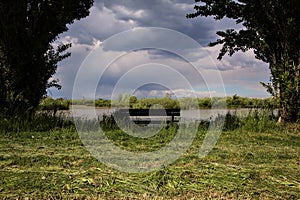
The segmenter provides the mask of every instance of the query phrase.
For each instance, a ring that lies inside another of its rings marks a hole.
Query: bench
[[[115,112],[115,116],[119,119],[130,118],[134,123],[139,124],[146,124],[153,123],[151,124],[157,123],[168,122],[166,123],[173,122],[179,122],[180,113],[180,109],[120,109]]]

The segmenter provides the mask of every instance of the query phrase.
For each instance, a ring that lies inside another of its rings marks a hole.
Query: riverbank
[[[228,113],[229,113],[238,117],[244,117],[256,111],[268,112],[268,114],[272,114],[271,111],[262,109],[239,108],[233,109],[217,109],[203,108],[201,109],[181,109],[181,118],[184,120],[209,120],[214,117],[220,115],[224,115]],[[114,111],[118,109],[119,108],[101,108],[92,106],[80,105],[72,105],[68,111],[62,111],[62,113],[66,113],[68,115],[72,114],[71,115],[78,118],[79,117],[86,118],[90,119],[95,117],[96,115],[101,120],[103,115],[109,115],[113,113]],[[276,116],[278,115],[278,110],[274,110],[272,115]]]

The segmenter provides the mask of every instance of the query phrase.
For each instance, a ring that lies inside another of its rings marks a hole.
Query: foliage
[[[273,110],[267,109],[255,109],[251,110],[250,109],[248,114],[240,116],[234,111],[229,111],[224,115],[219,115],[210,123],[218,123],[218,121],[224,121],[223,130],[224,131],[242,130],[254,132],[263,132],[269,130],[274,129],[279,127],[276,122],[279,116],[275,116]],[[102,119],[100,122],[100,126],[102,130],[107,131],[121,131],[117,123],[116,122],[114,117],[118,115],[117,111],[112,115],[103,115]],[[207,130],[210,121],[203,120],[199,122],[199,126],[200,130]],[[123,119],[119,118],[118,123],[122,123],[120,126],[125,127],[129,126],[129,118],[125,117]],[[176,127],[177,123],[163,124],[167,127]]]
[[[95,106],[98,107],[109,107],[107,108],[111,107],[111,100],[110,100],[99,98],[99,99],[95,101]]]
[[[107,131],[119,130],[119,127],[118,127],[116,122],[113,116],[111,115],[103,115],[102,120],[100,122],[100,126],[102,130]]]
[[[227,131],[232,130],[233,130],[237,129],[241,127],[241,120],[236,114],[236,113],[233,114],[229,112],[225,115],[224,125],[223,130]]]
[[[258,110],[254,110],[251,112],[242,120],[241,125],[242,129],[247,131],[256,132],[265,132],[263,131],[274,129],[278,127],[276,124],[276,119],[279,117],[275,117],[272,112],[271,115],[268,110],[256,111]]]
[[[76,99],[70,100],[70,104],[75,105],[81,105],[90,106],[103,107],[107,107],[107,108],[111,107],[111,100],[107,99],[103,99],[101,98],[94,100],[88,99],[82,98],[84,99]]]
[[[16,133],[29,131],[33,132],[38,131],[48,131],[57,129],[66,128],[74,129],[74,127],[73,123],[69,120],[67,120],[65,116],[61,114],[59,115],[55,115],[54,116],[52,112],[41,112],[36,114],[24,113],[21,117],[20,115],[16,115],[12,117],[7,118],[7,117],[0,115],[0,133]]]
[[[152,107],[155,108],[159,107],[170,108],[179,108],[179,104],[177,100],[172,99],[170,96],[166,95],[165,97],[161,98],[156,98],[158,97],[152,98],[146,98],[136,99],[138,98],[134,96],[130,96],[126,94],[124,95],[119,95],[118,99],[116,100],[112,100],[112,105],[115,107],[126,107],[135,108],[144,109]]]
[[[84,99],[73,99],[71,102],[72,105],[82,105],[91,106],[95,105],[95,100],[93,100],[82,98]]]
[[[45,94],[48,87],[60,87],[57,80],[48,81],[56,71],[58,62],[70,56],[70,53],[64,53],[70,46],[70,44],[62,44],[54,45],[54,41],[57,39],[58,35],[68,30],[67,25],[88,15],[90,6],[91,7],[94,0],[75,0],[71,1],[67,0],[55,1],[31,0],[10,1],[2,0],[0,2],[0,98],[0,112],[9,116],[17,113],[32,112],[36,109],[40,101]]]
[[[111,107],[112,104],[115,107],[127,107],[140,109],[151,108],[169,108],[192,109],[201,109],[220,108],[224,108],[225,106],[230,109],[235,108],[261,108],[273,110],[279,107],[278,103],[275,98],[251,98],[243,97],[236,95],[231,96],[233,97],[208,97],[198,98],[184,97],[179,99],[167,98],[138,98],[134,96],[129,97],[128,95],[120,96],[120,100],[111,100],[103,99],[99,98],[98,100],[78,99],[72,100],[72,105],[81,105],[101,107]]]
[[[130,107],[132,108],[135,103],[137,103],[138,100],[136,96],[130,96],[129,103]]]
[[[55,110],[53,111],[61,110],[69,110],[69,108],[70,102],[67,100],[62,99],[64,98],[53,99],[52,97],[48,96],[43,99],[42,100],[39,105],[39,110]]]
[[[211,108],[212,106],[211,98],[207,97],[203,98],[199,99],[201,98],[198,99],[198,104],[200,108]]]
[[[220,116],[215,120],[219,120],[218,118],[222,118],[224,119],[224,123],[223,130],[226,131],[241,130],[260,133],[268,130],[275,129],[280,127],[276,122],[277,116],[275,116],[273,112],[268,109],[259,109],[261,110],[253,109],[255,110],[250,110],[248,114],[244,116],[238,116],[236,112],[229,112],[224,116]]]
[[[200,108],[204,109],[215,108],[224,108],[225,105],[228,108],[263,108],[273,110],[279,107],[278,106],[274,98],[263,98],[265,99],[240,97],[240,96],[235,95],[231,97],[216,97],[192,98],[186,97],[178,99],[179,100],[168,98],[144,98],[135,100],[135,103],[131,103],[129,107],[136,108],[149,108],[156,105],[160,105],[165,108],[195,109]]]
[[[299,172],[299,152],[300,140],[299,129],[294,130],[294,126],[290,128],[286,127],[277,128],[273,127],[258,134],[254,132],[241,129],[223,132],[213,150],[204,158],[198,158],[199,150],[205,136],[206,131],[199,128],[195,140],[188,151],[175,162],[159,170],[146,173],[127,173],[115,170],[103,164],[91,155],[84,147],[77,132],[73,129],[63,129],[40,132],[17,132],[1,133],[0,142],[0,199],[138,199],[283,199],[300,199],[299,189],[300,185]],[[119,132],[107,130],[106,135],[118,146],[134,152],[138,150],[150,152],[163,145],[173,137],[173,130],[162,129],[163,139],[153,137],[143,142],[137,142],[141,138],[131,138]]]
[[[232,0],[227,1],[209,0],[195,0],[201,4],[195,6],[195,13],[186,15],[190,18],[201,16],[214,16],[215,20],[220,20],[224,18],[229,18],[235,20],[237,24],[241,24],[244,28],[240,30],[229,29],[225,31],[218,31],[217,34],[222,38],[209,44],[212,46],[222,44],[223,46],[217,59],[221,59],[227,52],[230,56],[239,51],[246,51],[253,48],[256,58],[268,63],[271,72],[270,83],[266,84],[262,83],[273,96],[278,98],[280,106],[280,115],[284,121],[297,121],[299,116],[300,102],[300,93],[299,89],[300,85],[300,35],[298,34],[300,30],[299,19],[300,8],[297,0],[284,1],[278,0],[263,0],[259,1],[241,0],[236,1]]]

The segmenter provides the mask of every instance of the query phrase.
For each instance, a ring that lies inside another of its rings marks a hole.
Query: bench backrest
[[[180,116],[180,109],[120,109],[116,112],[118,112],[118,114],[128,116],[128,115],[131,116]]]

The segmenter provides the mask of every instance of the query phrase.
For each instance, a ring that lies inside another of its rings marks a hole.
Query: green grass
[[[0,133],[0,198],[69,199],[199,199],[300,199],[300,129],[298,124],[281,127],[275,124],[271,127],[255,129],[251,129],[248,123],[240,122],[241,126],[233,130],[224,131],[213,150],[204,158],[198,158],[199,149],[206,132],[206,125],[200,127],[195,139],[189,150],[175,162],[160,170],[146,173],[126,173],[107,167],[96,159],[86,150],[73,127],[69,127],[50,131],[36,132],[23,131],[17,132],[12,131]],[[136,139],[117,130],[107,131],[107,136],[116,144],[127,150],[134,151],[152,151],[166,144],[175,134],[176,128],[163,129],[158,135],[145,139]],[[255,119],[250,122],[256,124]]]
[[[66,128],[70,128],[74,127],[73,122],[69,120],[65,119],[67,117],[62,114],[54,114],[53,112],[49,111],[41,111],[41,112],[34,114],[29,114],[25,113],[21,116],[16,116],[6,117],[1,115],[1,112],[0,115],[0,133],[7,133],[12,132],[17,133],[22,132],[41,131],[41,132],[50,130]]]

